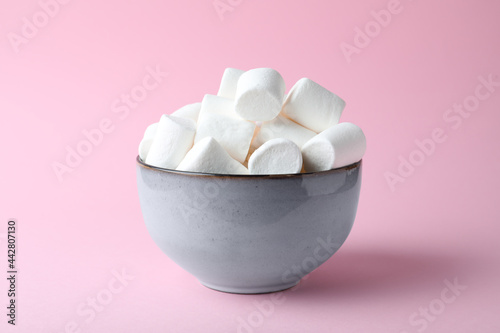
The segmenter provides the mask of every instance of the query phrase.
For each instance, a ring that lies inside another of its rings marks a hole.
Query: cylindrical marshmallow
[[[345,107],[345,101],[333,93],[311,80],[306,78],[302,78],[295,84],[289,92],[283,106],[283,112],[286,116],[305,127],[306,127],[317,133],[325,130],[337,124]]]
[[[179,165],[176,170],[185,171],[221,174],[249,174],[248,170],[241,164],[237,161],[233,159],[215,139],[211,137],[206,137],[194,145]]]
[[[194,142],[197,143],[201,140],[207,137],[212,137],[235,159],[241,163],[243,163],[248,153],[250,145],[256,125],[253,123],[242,119],[238,117],[228,116],[222,114],[208,113],[201,112],[198,122],[197,130]]]
[[[316,135],[316,133],[280,115],[268,122],[263,122],[260,127],[260,129],[251,145],[254,147],[258,147],[270,140],[276,138],[283,138],[291,140],[300,148],[309,140]]]
[[[291,140],[281,138],[277,138],[268,141],[254,151],[249,160],[248,164],[249,170],[251,174],[293,174],[301,172],[303,160],[300,148]]]
[[[345,166],[360,161],[366,150],[366,139],[362,130],[355,124],[344,122],[336,125],[320,133],[307,142],[302,148],[302,153],[304,161],[304,167],[307,172],[314,172],[328,170]]]
[[[201,103],[193,103],[184,106],[172,113],[173,116],[190,119],[194,121],[195,122],[197,122],[201,107]]]
[[[218,96],[230,99],[235,99],[237,83],[240,77],[245,71],[233,68],[226,68],[222,77],[219,89],[217,96]]]
[[[235,112],[245,119],[252,121],[269,121],[276,117],[279,113],[282,107],[283,99],[285,92],[285,83],[279,72],[269,68],[260,68],[250,70],[242,74],[238,81],[235,99]]]
[[[167,115],[162,115],[152,144],[146,159],[147,164],[163,168],[171,169],[175,169],[179,164],[192,146],[196,130],[196,125],[193,120]]]
[[[158,127],[158,123],[154,123],[150,125],[149,125],[146,130],[142,139],[139,146],[139,155],[142,161],[145,161],[148,153],[149,151]]]
[[[209,113],[214,114],[227,115],[225,116],[237,117],[238,119],[242,119],[234,112],[234,101],[230,99],[214,95],[206,94],[201,102],[201,106],[200,115],[205,115]]]

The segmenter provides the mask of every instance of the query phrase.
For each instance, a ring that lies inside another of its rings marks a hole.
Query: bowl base
[[[202,285],[210,289],[222,292],[234,294],[262,294],[278,292],[286,290],[291,288],[297,285],[300,281],[300,279],[291,283],[286,283],[275,285],[270,286],[254,287],[230,287],[220,286],[212,284],[199,281]]]

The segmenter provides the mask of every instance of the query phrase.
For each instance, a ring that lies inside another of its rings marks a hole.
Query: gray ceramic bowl
[[[287,175],[254,175],[246,176],[205,174],[162,169],[146,165],[137,156],[137,183],[142,212],[148,231],[155,242],[165,254],[180,266],[193,275],[205,286],[221,291],[235,293],[262,293],[278,291],[292,287],[336,252],[347,238],[355,219],[361,184],[361,162],[337,169],[322,172]]]

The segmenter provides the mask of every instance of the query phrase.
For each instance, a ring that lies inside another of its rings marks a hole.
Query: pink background
[[[2,270],[0,288],[0,332],[70,332],[73,324],[81,332],[500,332],[500,262],[498,188],[500,86],[495,88],[467,118],[450,122],[443,118],[451,106],[472,100],[480,77],[500,79],[500,3],[495,1],[421,1],[401,0],[399,11],[381,31],[372,30],[371,42],[347,59],[341,51],[342,43],[354,44],[356,27],[377,29],[370,11],[381,11],[391,0],[339,1],[326,0],[232,1],[232,8],[219,17],[211,1],[69,1],[45,23],[39,2],[32,0],[0,1],[0,108],[1,112],[0,259]],[[354,122],[364,129],[368,142],[358,214],[352,233],[340,251],[292,291],[286,291],[278,305],[270,295],[243,296],[220,293],[205,288],[162,253],[150,239],[142,220],[135,183],[135,157],[145,126],[185,104],[200,101],[204,93],[216,93],[224,67],[242,68],[271,67],[282,72],[288,87],[305,75],[342,96],[348,102],[342,120]],[[18,219],[19,269],[17,327],[6,324],[6,231],[8,218]],[[109,119],[113,128],[82,162],[59,181],[51,166],[55,162],[65,163],[66,145],[74,149],[84,137],[81,131],[95,129],[103,119]],[[168,76],[125,116],[113,112],[113,102],[142,83],[147,66],[168,72]],[[384,175],[388,172],[397,173],[401,155],[421,163],[391,189]],[[24,16],[31,20],[34,14],[43,26],[15,50],[8,36],[21,35]],[[447,139],[422,159],[415,141],[429,138],[437,127]],[[467,288],[446,304],[439,300],[447,283],[456,280]],[[90,314],[86,299],[98,297],[107,304]],[[115,283],[113,272],[125,270],[130,277],[125,286]],[[430,308],[430,318],[420,317],[418,308]]]

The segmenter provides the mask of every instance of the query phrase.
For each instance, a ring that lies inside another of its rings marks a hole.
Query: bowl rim
[[[327,175],[329,174],[343,172],[358,168],[362,165],[363,158],[357,162],[338,168],[323,171],[289,174],[272,174],[268,175],[254,174],[241,175],[243,174],[222,174],[198,172],[176,170],[158,167],[147,164],[137,155],[136,160],[137,165],[143,168],[171,174],[175,174],[194,177],[228,178],[258,179],[269,179],[292,178],[298,178],[312,176]]]

